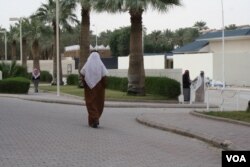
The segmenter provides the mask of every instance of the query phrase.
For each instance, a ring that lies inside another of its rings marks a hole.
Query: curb
[[[105,107],[116,108],[161,108],[197,108],[204,108],[207,106],[204,104],[178,104],[180,103],[175,104],[171,103],[167,103],[143,102],[134,102],[114,101],[105,101]],[[49,98],[43,97],[45,98],[39,97],[34,98],[24,95],[16,95],[4,94],[0,94],[0,97],[16,98],[25,100],[42,102],[49,103],[69,104],[70,105],[85,105],[85,104],[84,100],[74,96],[65,94],[62,96],[74,98],[73,99],[57,99]],[[215,108],[218,106],[211,106]]]
[[[230,141],[221,139],[201,133],[196,132],[192,132],[188,130],[183,129],[170,125],[166,125],[148,120],[143,117],[143,114],[142,114],[136,118],[136,120],[137,122],[150,127],[159,129],[165,131],[171,132],[176,134],[188,137],[195,138],[199,140],[207,143],[218,148],[225,150],[239,150],[234,146],[232,146]]]
[[[245,122],[241,121],[234,120],[227,118],[222,118],[214,116],[207,115],[203,114],[198,111],[195,110],[195,111],[188,112],[192,115],[195,116],[202,118],[215,120],[220,121],[221,121],[229,123],[233,123],[234,124],[246,126],[250,127],[250,123]]]

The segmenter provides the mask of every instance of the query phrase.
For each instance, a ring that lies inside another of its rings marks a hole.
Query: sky
[[[225,26],[232,24],[241,25],[250,25],[250,0],[181,0],[182,6],[174,7],[169,9],[168,12],[160,13],[155,10],[149,9],[143,13],[143,25],[147,28],[147,34],[155,30],[167,30],[165,29],[175,30],[180,28],[191,27],[198,21],[202,21],[206,22],[208,27],[212,29],[220,29],[222,26],[222,13],[224,13],[224,22]],[[14,23],[9,21],[9,18],[14,17],[27,17],[34,13],[41,5],[43,3],[47,2],[47,0],[0,0],[0,27],[5,28],[9,31],[9,26]],[[99,13],[91,12],[90,19],[91,17],[91,30],[95,33],[97,32],[98,34],[103,31],[117,29],[121,27],[128,26],[130,25],[130,17],[128,12],[122,13],[113,14],[103,13]],[[80,19],[80,7],[78,7],[76,11],[79,21]],[[224,12],[222,12],[222,3],[223,1]]]

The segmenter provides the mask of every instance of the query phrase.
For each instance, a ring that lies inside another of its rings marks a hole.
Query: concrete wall
[[[250,86],[250,44],[250,39],[244,38],[237,39],[225,39],[225,46],[224,59],[225,81],[227,85],[240,86]],[[210,53],[188,54],[176,54],[173,56],[174,62],[174,68],[180,68],[184,70],[188,69],[190,72],[190,76],[192,80],[198,75],[201,70],[205,71],[205,75],[210,78],[215,80],[222,81],[223,79],[222,53],[222,43],[220,39],[216,41],[210,41],[209,48]]]
[[[173,56],[174,68],[175,69],[182,69],[184,73],[185,70],[189,70],[190,74],[190,78],[193,79],[199,75],[201,70],[205,72],[205,76],[211,78],[213,78],[213,54],[211,53],[202,53],[198,54],[176,54]]]
[[[62,67],[63,75],[64,75],[68,74],[68,70],[71,70],[67,68],[70,66],[72,67],[72,73],[78,73],[78,70],[73,69],[75,68],[75,61],[73,60],[62,60]],[[40,60],[40,69],[43,71],[49,71],[52,75],[53,71],[53,61],[51,60]],[[28,72],[32,72],[33,68],[33,60],[28,60],[27,62]],[[20,61],[17,61],[18,64],[20,64]],[[9,63],[12,61],[6,61]],[[5,60],[4,62],[6,62]]]
[[[159,76],[166,77],[176,80],[181,83],[182,83],[182,70],[180,69],[145,69],[145,75],[148,76]],[[110,76],[123,77],[127,77],[128,71],[127,69],[111,69],[110,68],[108,76],[109,75]]]
[[[147,69],[165,69],[165,55],[148,55],[144,56],[144,68]],[[118,69],[128,69],[129,65],[129,58],[128,56],[126,57],[118,57]]]
[[[182,70],[180,69],[146,69],[145,72],[146,76],[165,76],[176,80],[181,83],[182,83]],[[73,60],[62,60],[62,63],[63,75],[67,75],[68,73],[67,67],[70,65],[72,66],[72,73],[74,74],[78,74],[78,70],[76,68],[76,70],[74,69],[75,65],[75,61]],[[45,71],[49,71],[52,75],[53,69],[53,61],[51,60],[40,60],[40,66],[41,70]],[[127,75],[128,69],[109,69],[109,76],[126,77],[127,77]],[[28,72],[32,72],[33,68],[33,62],[34,61],[31,60],[27,61],[28,68]],[[17,61],[18,65],[20,62],[21,61]],[[9,63],[10,63],[10,61],[6,61]]]
[[[225,43],[224,63],[225,77],[225,81],[227,85],[246,86],[250,86],[250,69],[249,71],[250,65],[250,40],[244,39],[240,39],[242,40],[226,40]],[[211,49],[214,53],[215,51],[213,63],[214,75],[214,79],[217,80],[221,81],[223,80],[222,61],[222,48],[221,41],[213,41],[215,42],[211,42]]]

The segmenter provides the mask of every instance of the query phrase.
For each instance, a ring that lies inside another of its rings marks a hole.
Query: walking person
[[[90,127],[97,128],[99,125],[99,120],[101,116],[103,111],[104,105],[105,96],[106,76],[108,72],[106,68],[101,60],[99,53],[97,51],[93,51],[88,58],[87,61],[83,67],[80,72],[84,86],[85,92],[84,90],[85,96],[85,100],[88,113],[88,123]]]
[[[184,74],[183,75],[183,79],[182,77],[183,81],[183,87],[184,101],[190,101],[190,88],[191,82],[189,74],[189,70],[185,70]]]
[[[34,67],[32,74],[32,80],[34,85],[35,93],[38,93],[38,88],[40,80],[40,73],[39,69],[35,68]]]

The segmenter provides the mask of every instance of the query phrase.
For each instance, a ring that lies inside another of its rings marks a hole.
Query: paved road
[[[87,127],[87,115],[84,107],[77,105],[71,105],[55,104],[35,102],[12,98],[6,98],[0,97],[0,166],[3,167],[97,167],[205,167],[212,167],[221,166],[221,150],[217,149],[195,139],[185,137],[144,126],[135,121],[136,116],[145,113],[163,113],[166,109],[126,108],[105,108],[104,114],[101,120],[101,126],[98,130]],[[186,112],[183,109],[178,112]],[[165,112],[172,112],[170,110]]]

